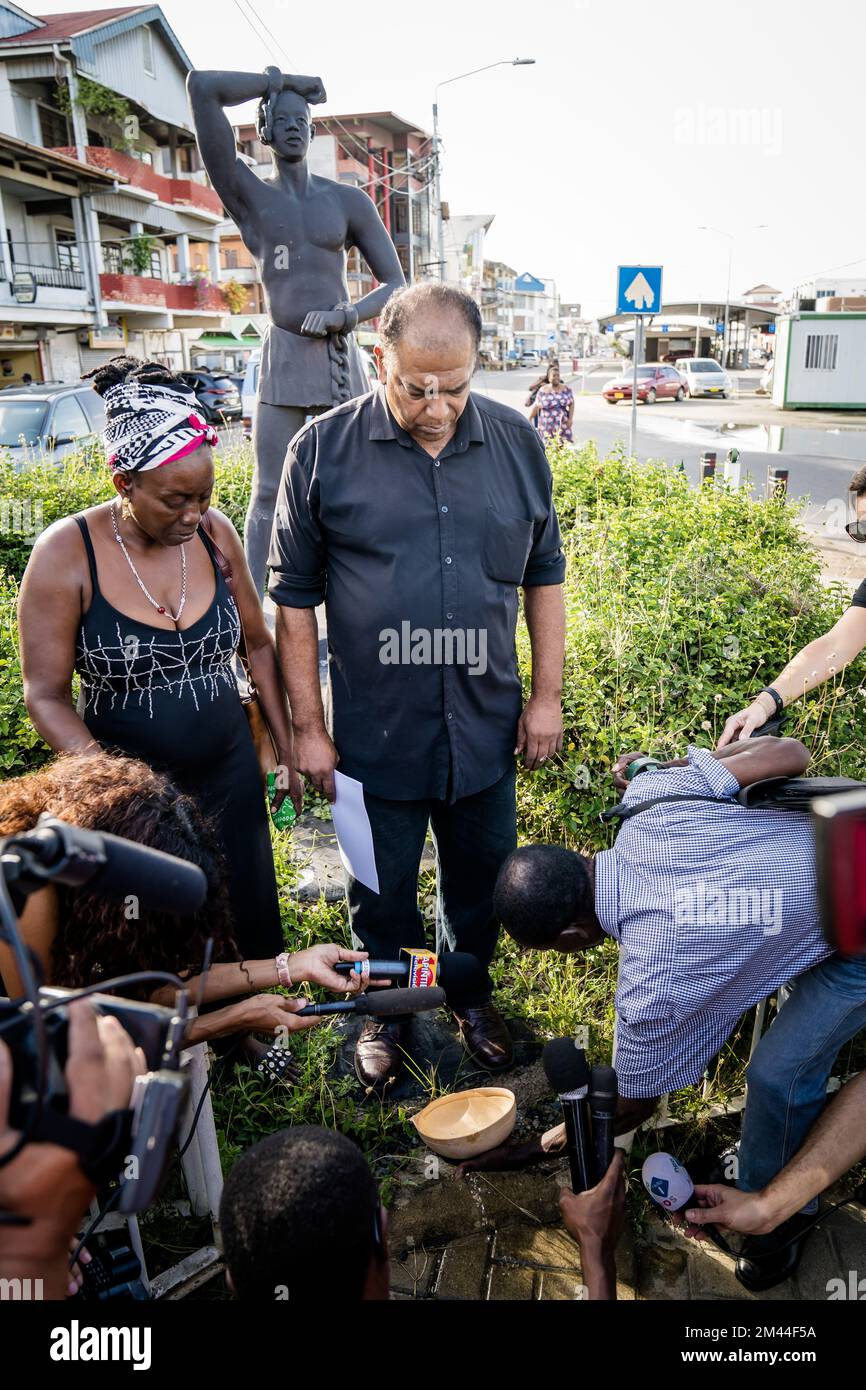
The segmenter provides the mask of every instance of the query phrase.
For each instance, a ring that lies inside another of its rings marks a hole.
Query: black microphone
[[[595,1162],[595,1182],[601,1182],[613,1158],[618,1091],[616,1071],[611,1067],[602,1065],[594,1065],[591,1069],[589,1093],[589,1106]]]
[[[584,1050],[577,1047],[572,1039],[554,1039],[546,1045],[543,1052],[543,1062],[546,1075],[551,1087],[559,1096],[564,1118],[572,1189],[575,1193],[594,1187],[592,1146],[589,1119],[588,1095],[590,1074]]]
[[[472,953],[447,951],[438,957],[436,984],[456,1000],[482,998],[489,992],[490,982],[486,969]],[[349,975],[356,974],[362,977],[405,979],[409,973],[410,961],[405,960],[359,962],[338,962],[334,968],[338,973]]]
[[[445,991],[439,987],[412,989],[408,988],[379,991],[369,994],[363,994],[349,1000],[309,1005],[297,1012],[297,1016],[320,1016],[349,1013],[380,1017],[433,1010],[445,1004]]]
[[[31,892],[46,882],[57,882],[74,887],[88,887],[91,892],[122,900],[133,896],[146,908],[181,915],[195,911],[205,902],[208,886],[206,876],[198,866],[165,853],[107,833],[97,832],[70,825],[56,818],[42,815],[34,830],[6,838],[3,854],[14,852],[21,856],[22,863],[17,886]]]

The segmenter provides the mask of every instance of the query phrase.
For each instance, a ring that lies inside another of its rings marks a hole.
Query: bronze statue
[[[368,391],[369,381],[352,329],[379,314],[393,291],[405,283],[397,253],[370,197],[363,190],[309,173],[307,156],[313,133],[310,105],[324,102],[326,93],[319,77],[287,76],[271,66],[263,74],[193,71],[188,76],[188,90],[200,154],[213,184],[260,269],[270,318],[262,352],[253,440],[256,465],[245,529],[245,546],[251,574],[259,592],[263,592],[275,502],[287,446],[307,418]],[[261,180],[238,155],[234,134],[223,108],[259,98],[257,128],[260,140],[272,149],[273,175]],[[356,245],[379,285],[354,305],[350,303],[346,273],[346,252]]]

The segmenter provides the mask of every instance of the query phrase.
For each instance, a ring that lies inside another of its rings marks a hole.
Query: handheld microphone
[[[437,987],[417,989],[395,989],[360,995],[350,1000],[308,1005],[298,1012],[298,1016],[321,1016],[350,1013],[380,1017],[434,1010],[444,1005],[446,996],[444,989]]]
[[[597,1183],[602,1180],[613,1158],[618,1091],[616,1072],[611,1066],[595,1065],[591,1069],[591,1077],[589,1091],[589,1106],[595,1162],[595,1179]]]
[[[438,957],[435,976],[431,975],[431,981],[442,988],[452,997],[457,1000],[482,997],[489,991],[490,983],[486,969],[472,953],[448,951]],[[338,973],[348,975],[355,974],[365,978],[391,978],[404,981],[409,976],[413,965],[408,959],[390,961],[338,962],[334,968]]]
[[[21,864],[16,886],[30,892],[46,882],[56,882],[75,887],[88,887],[91,891],[116,899],[137,898],[143,907],[178,915],[192,912],[203,906],[207,893],[207,879],[199,867],[168,854],[107,833],[97,832],[70,825],[56,818],[42,815],[34,830],[7,838],[3,847],[4,854],[18,854]]]
[[[694,1193],[694,1186],[685,1168],[672,1156],[663,1151],[647,1156],[642,1168],[642,1178],[644,1185],[652,1200],[667,1211],[674,1212],[682,1210],[690,1203]],[[726,1253],[732,1253],[730,1247],[715,1225],[709,1224],[700,1227],[716,1245]]]
[[[543,1050],[543,1062],[546,1075],[553,1090],[558,1094],[563,1112],[572,1189],[576,1193],[594,1187],[588,1097],[590,1074],[584,1050],[577,1047],[571,1038],[551,1040]]]

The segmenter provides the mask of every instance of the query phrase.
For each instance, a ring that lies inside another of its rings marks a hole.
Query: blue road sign
[[[662,281],[662,266],[619,266],[618,270],[617,293],[617,314],[654,314],[661,308]]]

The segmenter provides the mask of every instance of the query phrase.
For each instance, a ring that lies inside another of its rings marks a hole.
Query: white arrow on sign
[[[636,310],[643,310],[654,302],[654,292],[643,273],[639,272],[626,291],[624,297],[635,305]]]

